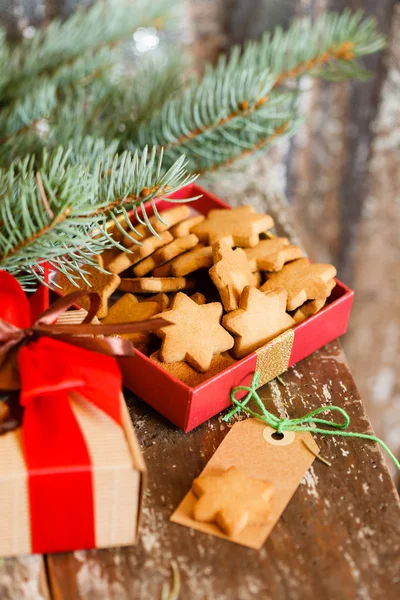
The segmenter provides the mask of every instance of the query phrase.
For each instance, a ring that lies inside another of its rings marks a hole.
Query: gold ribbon
[[[256,361],[256,370],[260,375],[257,388],[260,387],[284,372],[288,369],[294,338],[294,333],[292,329],[289,329],[256,351],[257,358]]]

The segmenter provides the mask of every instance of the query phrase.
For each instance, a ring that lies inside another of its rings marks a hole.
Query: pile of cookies
[[[275,225],[269,215],[256,213],[252,206],[241,206],[230,210],[214,209],[205,216],[193,213],[189,205],[182,205],[160,212],[161,220],[155,216],[149,219],[153,234],[143,223],[130,228],[125,220],[109,223],[108,231],[126,250],[114,248],[97,257],[100,265],[107,273],[88,267],[86,278],[79,283],[79,287],[97,291],[102,299],[97,316],[105,324],[144,320],[161,315],[172,324],[153,333],[143,332],[126,335],[137,348],[157,364],[192,387],[197,385],[265,344],[289,328],[316,313],[323,307],[335,284],[336,269],[331,265],[310,263],[298,246],[291,244],[287,238],[273,236],[268,231]],[[65,275],[60,275],[58,283],[66,294],[77,289]],[[88,309],[88,301],[83,299],[81,306]]]

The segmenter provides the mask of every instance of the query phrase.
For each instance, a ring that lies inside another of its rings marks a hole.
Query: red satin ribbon
[[[24,451],[28,474],[32,552],[39,553],[95,547],[94,500],[91,459],[82,432],[71,407],[68,393],[77,392],[112,418],[117,424],[121,425],[120,399],[121,377],[117,364],[113,358],[47,337],[42,337],[23,346],[17,355],[21,382],[20,402],[25,407],[22,428]],[[6,277],[0,271],[0,317],[20,326],[26,326],[29,319],[29,309],[26,297],[18,284],[2,285],[10,282],[10,276]]]

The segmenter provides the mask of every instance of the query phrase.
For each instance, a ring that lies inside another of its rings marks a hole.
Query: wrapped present
[[[0,396],[6,402],[0,402],[0,471],[2,482],[0,520],[0,555],[55,552],[68,550],[133,544],[136,540],[146,469],[121,391],[121,376],[116,360],[109,354],[132,355],[132,346],[121,338],[94,337],[94,333],[109,334],[110,327],[89,324],[96,309],[96,297],[92,294],[93,306],[83,324],[55,324],[57,317],[73,304],[80,292],[59,300],[31,325],[29,302],[18,282],[8,273],[0,271]]]

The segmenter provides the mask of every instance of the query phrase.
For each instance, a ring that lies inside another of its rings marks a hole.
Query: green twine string
[[[392,460],[396,467],[400,470],[400,462],[383,440],[375,436],[357,432],[343,431],[350,425],[350,418],[344,409],[338,406],[323,406],[316,409],[299,418],[289,419],[285,418],[281,419],[269,412],[264,405],[257,392],[257,390],[260,373],[255,371],[251,386],[238,386],[231,389],[231,400],[235,407],[222,420],[227,421],[241,409],[251,416],[266,423],[280,434],[284,431],[291,431],[295,432],[308,431],[319,434],[363,439],[378,443],[385,450]],[[330,411],[340,413],[344,418],[344,423],[338,423],[315,417],[321,413]],[[262,414],[257,413],[248,408],[247,404],[253,398]],[[238,391],[246,391],[248,395],[241,401],[237,400],[235,396]],[[332,430],[316,426],[309,426],[306,424],[323,425],[334,429]]]

